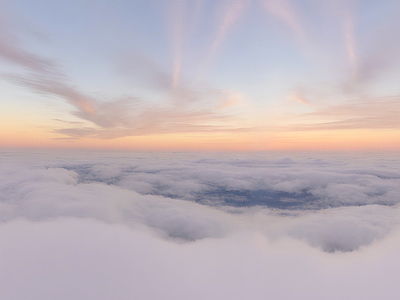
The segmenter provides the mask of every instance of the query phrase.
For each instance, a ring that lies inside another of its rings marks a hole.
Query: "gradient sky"
[[[400,18],[400,2],[396,0],[370,1],[320,0],[206,0],[56,1],[2,0],[0,6],[0,147],[50,147],[152,150],[336,150],[359,149],[400,149]]]

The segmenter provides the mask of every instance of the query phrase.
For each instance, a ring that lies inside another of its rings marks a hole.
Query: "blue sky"
[[[23,106],[36,113],[36,120],[22,126],[47,128],[42,131],[50,145],[65,137],[78,146],[80,142],[71,139],[109,139],[149,135],[190,134],[216,135],[224,131],[229,132],[228,140],[243,139],[242,135],[235,137],[232,132],[250,132],[256,136],[266,130],[275,136],[286,135],[298,125],[316,125],[314,129],[328,122],[346,122],[357,119],[358,128],[354,128],[354,124],[344,129],[370,130],[374,128],[366,120],[380,118],[387,122],[400,107],[386,101],[387,97],[397,97],[400,93],[399,82],[400,39],[397,33],[400,23],[397,19],[400,4],[395,1],[344,1],[246,0],[100,1],[5,1],[0,4],[3,12],[0,17],[5,29],[0,37],[0,61],[3,75],[0,84],[3,90],[0,104],[7,115],[13,115],[26,120],[32,117],[16,108]],[[337,106],[347,106],[346,113],[339,113],[327,119],[323,112]],[[399,122],[395,121],[387,124],[396,140],[399,136]],[[378,102],[382,102],[380,113],[375,116],[368,107]],[[369,113],[361,115],[357,111],[350,112],[356,101]],[[49,69],[45,72],[38,66],[44,62]],[[76,122],[71,127],[65,122]],[[54,121],[60,119],[64,124]]]

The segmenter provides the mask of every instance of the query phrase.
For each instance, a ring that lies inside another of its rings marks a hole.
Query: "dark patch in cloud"
[[[172,166],[167,164],[147,164],[136,161],[134,165],[121,168],[116,168],[110,165],[90,165],[86,164],[64,167],[78,173],[83,182],[106,182],[125,188],[132,189],[144,195],[159,195],[170,198],[179,199],[186,199],[213,206],[226,205],[240,207],[263,206],[272,208],[309,209],[325,209],[329,207],[371,205],[369,204],[395,205],[400,200],[393,196],[399,190],[395,183],[400,179],[400,173],[391,171],[384,167],[355,168],[350,164],[333,164],[329,161],[318,159],[307,162],[294,160],[288,157],[271,161],[253,159],[245,160],[238,159],[232,160],[223,160],[210,158],[191,161],[187,165],[176,163]],[[105,178],[105,174],[112,174]],[[100,174],[99,170],[106,172]]]
[[[354,251],[384,237],[394,228],[398,226],[400,175],[397,161],[386,156],[377,158],[366,156],[363,165],[352,161],[352,157],[323,155],[307,159],[296,157],[290,162],[283,158],[262,159],[258,157],[242,159],[208,155],[202,163],[202,155],[188,154],[134,154],[130,153],[96,154],[75,153],[71,154],[30,152],[13,153],[0,163],[0,224],[22,217],[35,221],[63,218],[96,219],[103,222],[145,229],[162,237],[182,242],[213,238],[222,239],[242,231],[257,232],[271,239],[292,238],[328,252],[341,251]],[[324,159],[325,163],[315,162],[318,158]]]

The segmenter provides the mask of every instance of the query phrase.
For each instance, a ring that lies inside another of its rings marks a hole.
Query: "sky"
[[[399,2],[395,0],[374,1],[370,0],[304,0],[212,0],[57,1],[1,0],[0,5],[0,148],[68,148],[193,151],[333,150],[398,150],[400,146],[400,42]]]
[[[278,299],[366,299],[399,300],[400,252],[400,163],[397,155],[384,153],[289,153],[203,153],[165,153],[100,151],[64,150],[3,150],[0,154],[0,288],[2,298],[20,300],[86,299],[90,300],[117,299],[212,299]]]

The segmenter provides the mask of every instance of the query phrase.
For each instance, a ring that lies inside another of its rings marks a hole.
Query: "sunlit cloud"
[[[290,94],[287,98],[288,100],[296,102],[307,105],[311,105],[311,103],[307,98],[305,94],[304,90],[300,89],[297,89],[297,90]]]
[[[96,107],[97,100],[83,94],[71,85],[65,82],[61,78],[53,77],[47,77],[42,74],[36,74],[36,76],[10,75],[4,76],[4,77],[17,84],[31,89],[34,91],[43,95],[48,95],[60,97],[64,99],[69,103],[78,109],[77,115],[78,115],[85,119],[94,121],[96,123],[102,124],[103,122],[98,119],[98,115]]]
[[[156,105],[149,104],[138,98],[117,99],[112,101],[104,101],[85,95],[74,87],[61,81],[50,80],[46,78],[27,78],[20,76],[9,76],[9,79],[21,86],[26,87],[41,95],[60,98],[65,100],[79,110],[72,113],[77,117],[90,122],[97,126],[92,128],[82,127],[59,129],[54,132],[74,137],[83,137],[87,136],[110,139],[127,136],[146,135],[188,132],[203,132],[241,130],[235,124],[235,118],[222,114],[214,112],[212,104],[203,103],[205,98],[210,98],[216,101],[226,102],[224,94],[219,91],[208,91],[204,95],[200,92],[179,89],[174,91],[173,103],[166,102]],[[184,100],[188,102],[186,106],[178,105]]]
[[[6,18],[3,13],[0,13],[0,25],[1,29],[0,34],[0,59],[6,60],[10,63],[33,71],[40,72],[56,72],[55,66],[52,61],[39,56],[32,53],[24,49],[22,44],[15,33],[15,29],[11,23]]]
[[[210,56],[214,55],[228,31],[238,20],[242,14],[244,10],[245,6],[245,2],[241,0],[235,0],[231,1],[224,14],[217,32],[217,36],[214,40],[210,49]]]
[[[89,95],[71,83],[67,75],[58,71],[58,66],[50,60],[31,54],[26,51],[20,50],[27,55],[9,58],[6,51],[0,51],[0,55],[15,64],[20,65],[34,72],[33,74],[3,74],[2,78],[43,96],[64,100],[76,109],[71,114],[79,119],[89,122],[92,126],[77,123],[74,127],[68,128],[54,129],[55,133],[66,135],[73,138],[90,137],[105,139],[110,139],[131,136],[199,132],[227,132],[244,130],[243,126],[234,124],[237,118],[214,110],[215,104],[226,103],[226,93],[219,90],[206,90],[178,86],[178,81],[180,67],[174,68],[174,74],[170,75],[162,70],[160,66],[145,55],[135,52],[121,56],[117,62],[117,71],[121,74],[144,84],[163,93],[165,99],[160,103],[152,104],[138,97],[128,96],[121,97],[117,96],[107,101],[98,96]],[[183,23],[178,22],[176,26],[176,41],[180,41],[182,34]],[[2,44],[4,49],[12,49],[13,45],[9,40],[3,39]],[[177,1],[178,11],[185,4],[181,1]],[[181,56],[177,54],[175,62],[179,62]],[[183,19],[183,10],[179,14]]]
[[[350,101],[343,104],[317,108],[315,112],[299,115],[296,120],[297,124],[288,127],[290,130],[301,131],[326,130],[366,129],[378,129],[383,130],[387,129],[396,130],[400,129],[400,120],[398,116],[400,112],[400,95],[378,98],[362,99],[355,101]]]
[[[173,0],[168,7],[169,11],[170,21],[172,24],[172,37],[173,59],[172,86],[173,89],[177,87],[178,85],[182,64],[183,44],[185,21],[184,17],[186,12],[186,0]]]
[[[343,26],[345,38],[346,48],[351,70],[353,80],[357,75],[357,64],[358,64],[356,56],[356,44],[354,34],[354,21],[352,16],[351,18],[350,12],[346,11],[343,16]]]
[[[224,100],[218,105],[216,109],[218,110],[220,109],[224,109],[236,106],[240,104],[244,103],[245,99],[244,95],[240,93],[233,91],[226,91],[224,94],[226,95]]]
[[[219,136],[210,136],[210,143],[228,144],[238,133],[243,144],[251,140],[261,145],[271,132],[301,131],[370,130],[398,130],[397,105],[385,99],[385,95],[396,94],[395,84],[400,56],[399,24],[395,8],[392,15],[382,11],[382,16],[374,16],[371,27],[365,26],[370,17],[353,1],[312,1],[278,0],[250,1],[238,0],[208,1],[175,0],[159,7],[153,4],[137,8],[157,19],[137,18],[133,24],[128,17],[113,23],[109,37],[101,32],[93,33],[94,28],[70,37],[80,39],[94,40],[72,51],[62,38],[64,31],[61,24],[49,31],[54,40],[45,44],[27,34],[10,14],[3,13],[0,17],[0,60],[5,67],[0,75],[6,91],[5,101],[16,98],[19,102],[41,99],[40,105],[57,107],[50,116],[43,114],[42,137],[81,139],[89,138],[93,140],[168,135],[203,134],[203,141],[214,132]],[[275,25],[265,22],[265,14],[288,31],[302,53],[307,50],[305,59],[275,39],[276,26],[265,30],[257,27]],[[225,52],[221,51],[230,34],[235,38],[230,45],[243,45]],[[276,76],[274,83],[264,81],[267,74],[269,78]],[[208,74],[212,66],[216,67],[215,73]],[[160,47],[155,48],[151,45],[155,40]],[[299,133],[297,141],[306,137]],[[388,75],[393,76],[393,80],[386,80]],[[237,35],[233,35],[235,28],[239,29]],[[42,24],[33,18],[32,23]],[[102,71],[94,75],[98,67]],[[247,130],[249,138],[244,137]]]

